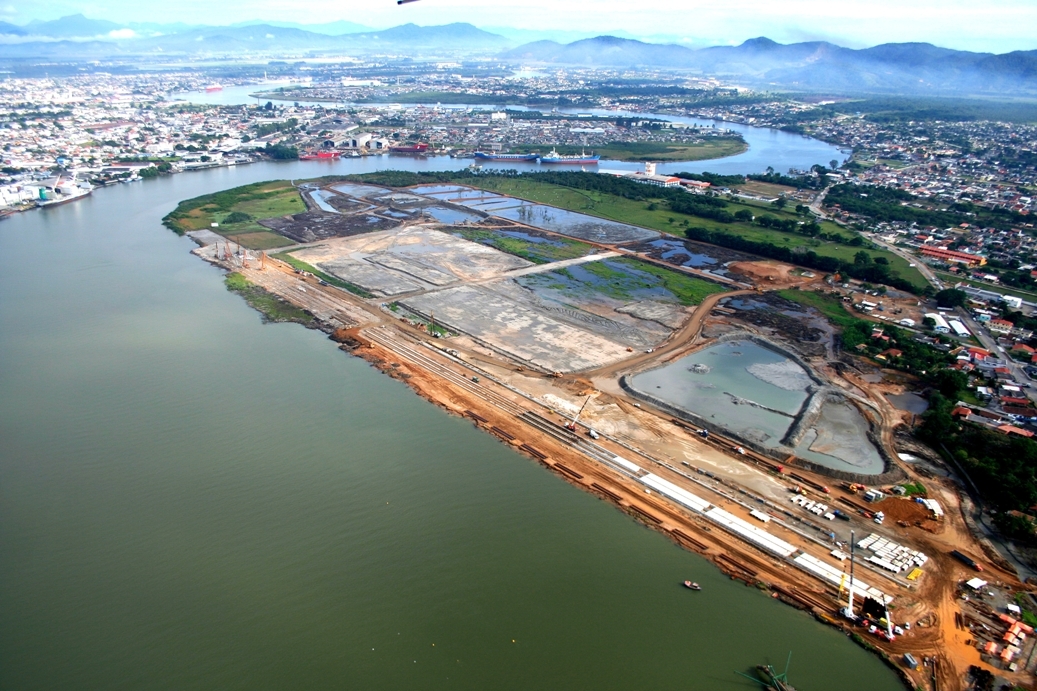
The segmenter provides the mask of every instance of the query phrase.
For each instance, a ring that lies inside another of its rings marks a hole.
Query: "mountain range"
[[[377,31],[347,22],[338,22],[317,26],[326,31],[361,28],[365,31],[336,34],[304,30],[293,25],[250,23],[233,26],[184,26],[168,33],[159,30],[161,26],[121,25],[93,20],[78,15],[22,27],[0,23],[0,32],[8,40],[0,43],[0,58],[43,58],[86,59],[165,55],[260,53],[265,54],[318,52],[345,55],[376,52],[447,51],[475,51],[496,53],[512,45],[506,38],[463,23],[421,27],[412,23]]]
[[[946,49],[923,43],[886,44],[864,49],[852,49],[821,41],[782,44],[760,37],[738,45],[692,48],[671,43],[654,43],[610,35],[572,40],[579,33],[565,30],[527,31],[500,28],[496,34],[465,23],[421,27],[411,23],[378,31],[346,20],[319,24],[244,22],[230,26],[140,23],[124,24],[88,18],[80,14],[46,22],[35,21],[23,26],[0,22],[0,58],[85,59],[234,54],[357,55],[375,52],[413,55],[471,52],[494,55],[506,61],[602,68],[641,68],[672,69],[766,89],[837,93],[878,93],[916,95],[1010,95],[1037,96],[1037,51],[1017,51],[998,55]],[[548,36],[565,41],[537,40],[514,47],[519,41]]]
[[[864,49],[849,49],[825,42],[780,44],[766,38],[751,39],[737,46],[720,46],[692,49],[677,45],[653,44],[609,35],[562,44],[551,41],[532,42],[504,52],[500,57],[511,61],[607,68],[647,67],[677,69],[761,87],[811,91],[921,94],[944,95],[1037,93],[1037,51],[1017,51],[999,55],[941,48],[925,43],[886,44]]]

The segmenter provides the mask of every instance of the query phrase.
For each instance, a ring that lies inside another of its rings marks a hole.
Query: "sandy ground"
[[[822,276],[819,272],[811,272],[813,276],[807,277],[799,274],[799,269],[790,265],[768,260],[750,261],[733,262],[727,266],[731,272],[747,277],[753,282],[768,290],[774,290],[793,287],[801,287],[821,282]]]

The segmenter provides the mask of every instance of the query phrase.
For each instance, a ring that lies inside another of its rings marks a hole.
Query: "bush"
[[[233,224],[244,223],[252,221],[254,217],[246,213],[238,211],[234,211],[228,215],[223,219],[222,223],[227,224]]]

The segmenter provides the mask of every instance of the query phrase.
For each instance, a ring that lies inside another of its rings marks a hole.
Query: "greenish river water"
[[[725,579],[710,565],[413,394],[408,388],[339,351],[323,334],[294,325],[266,325],[242,300],[224,289],[220,272],[187,253],[194,245],[162,228],[158,221],[179,199],[256,180],[314,174],[303,165],[263,165],[203,172],[105,189],[75,204],[18,215],[0,224],[0,688],[13,690],[498,689],[612,689],[749,690],[755,686],[732,673],[767,660],[781,665],[792,649],[792,680],[801,691],[886,691],[900,688],[894,674],[838,633],[756,591]],[[678,586],[687,577],[704,585],[700,594]]]

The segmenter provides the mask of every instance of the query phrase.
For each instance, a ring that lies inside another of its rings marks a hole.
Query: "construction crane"
[[[565,428],[573,432],[575,432],[577,428],[577,424],[579,419],[589,402],[595,395],[591,394],[586,397],[587,398],[584,403],[579,410],[577,414],[571,422],[565,425]]]

